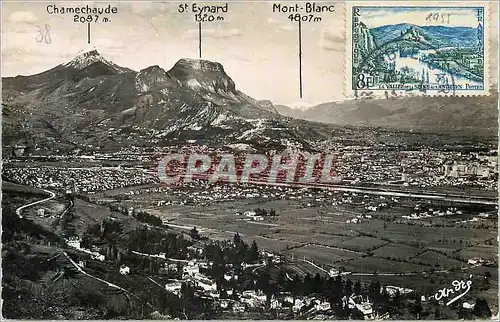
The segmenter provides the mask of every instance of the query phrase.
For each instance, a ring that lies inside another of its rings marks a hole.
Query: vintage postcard
[[[1,1],[2,211],[1,319],[26,320],[499,320],[498,240],[498,2],[392,1],[284,1]]]
[[[388,2],[375,4],[369,1],[356,4],[348,2],[346,31],[348,44],[347,48],[348,74],[346,83],[348,93],[397,91],[433,95],[488,95],[490,86],[489,72],[490,56],[490,30],[497,27],[495,20],[490,19],[489,2],[472,1],[456,3],[450,2],[437,3],[429,2]]]

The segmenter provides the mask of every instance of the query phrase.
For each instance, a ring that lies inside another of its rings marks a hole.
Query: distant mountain
[[[256,100],[238,90],[233,80],[228,76],[220,63],[193,59],[180,59],[168,72],[155,64],[138,72],[117,65],[105,59],[95,49],[78,55],[68,63],[61,64],[41,74],[3,78],[3,132],[4,146],[19,143],[55,147],[60,149],[89,148],[113,148],[133,144],[150,146],[155,144],[162,145],[174,143],[196,142],[217,145],[241,144],[249,146],[265,146],[282,147],[290,145],[304,146],[308,144],[305,138],[317,135],[310,127],[290,126],[290,124],[307,124],[285,118],[276,112],[271,102]]]
[[[281,114],[306,120],[341,125],[381,126],[394,129],[427,131],[448,133],[456,131],[467,132],[474,134],[493,134],[497,132],[498,126],[498,112],[497,108],[498,92],[490,96],[468,97],[407,97],[391,99],[356,100],[340,102],[325,103],[306,110],[295,110],[282,105],[276,107]]]
[[[274,107],[278,113],[284,116],[286,116],[296,118],[303,118],[305,114],[306,109],[294,108],[284,105],[274,105]]]
[[[373,36],[378,47],[379,46],[384,44],[399,37],[408,30],[413,30],[417,32],[429,42],[434,48],[455,47],[473,47],[477,45],[477,28],[467,27],[430,26],[421,26],[405,23],[400,23],[402,24],[379,26],[381,27],[371,28],[370,32]]]

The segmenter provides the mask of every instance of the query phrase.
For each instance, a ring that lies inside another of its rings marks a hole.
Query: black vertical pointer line
[[[199,25],[199,57],[201,60],[202,56],[202,24],[200,20]]]
[[[299,19],[298,30],[299,37],[298,41],[299,45],[299,78],[300,94],[300,98],[304,97],[303,96],[302,81],[302,40],[301,23],[301,19]]]
[[[88,40],[88,44],[92,43],[91,42],[91,25],[89,21],[87,31]]]

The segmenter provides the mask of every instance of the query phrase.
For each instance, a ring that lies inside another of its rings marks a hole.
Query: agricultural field
[[[464,247],[466,247],[466,245],[462,245],[459,243],[454,243],[450,241],[445,242],[441,241],[435,241],[428,243],[426,246],[427,249],[432,250],[439,252],[445,253],[449,255],[451,255],[459,251]]]
[[[285,254],[299,258],[304,258],[308,260],[312,261],[316,263],[327,264],[333,265],[333,264],[342,262],[361,257],[363,254],[358,253],[344,250],[326,247],[311,245],[300,247],[286,251]]]
[[[295,260],[290,260],[282,266],[284,266],[287,270],[289,274],[293,275],[304,276],[308,274],[311,276],[315,276],[315,274],[319,274],[323,276],[327,276],[326,270],[322,269],[320,266],[316,266],[312,265],[309,263],[299,259]]]
[[[375,257],[390,258],[400,260],[408,260],[416,255],[421,252],[421,249],[412,246],[399,244],[389,244],[376,249],[373,253]]]
[[[411,262],[420,264],[429,265],[434,267],[438,269],[447,268],[458,268],[465,267],[466,263],[460,261],[449,257],[434,251],[427,251],[412,259],[411,258]]]
[[[37,188],[24,185],[21,185],[10,182],[4,181],[2,181],[2,191],[4,192],[19,193],[24,193],[32,195],[38,195],[36,194],[47,195],[48,197],[48,194],[42,190]]]
[[[416,264],[405,262],[395,261],[374,257],[365,257],[363,258],[357,259],[346,262],[341,264],[349,271],[353,272],[366,273],[364,272],[373,273],[375,272],[380,273],[392,273],[396,274],[401,273],[407,273],[420,272],[429,270],[429,267],[424,265]]]
[[[481,244],[466,248],[456,253],[464,260],[475,257],[479,257],[485,259],[485,260],[498,261],[498,248],[494,240],[493,245]]]
[[[282,253],[281,252],[285,251],[290,248],[297,247],[299,247],[301,244],[285,240],[279,240],[273,239],[269,237],[259,236],[245,238],[245,236],[242,236],[243,239],[249,241],[255,240],[261,249],[265,249],[267,251],[278,252]]]
[[[362,237],[358,237],[350,239],[342,243],[341,246],[344,248],[356,251],[365,252],[367,252],[377,248],[383,245],[387,244],[387,242],[379,239],[371,237],[361,236]]]
[[[474,244],[481,244],[495,236],[497,230],[480,228],[459,222],[470,217],[471,215],[453,216],[453,221],[443,217],[415,222],[400,221],[401,211],[406,208],[401,205],[392,209],[369,213],[371,217],[365,217],[366,210],[346,205],[330,205],[305,207],[297,200],[275,200],[254,198],[250,199],[214,203],[204,206],[170,205],[157,207],[148,205],[147,209],[151,213],[168,220],[171,228],[186,231],[194,226],[207,237],[218,239],[222,238],[231,239],[237,231],[247,241],[255,240],[263,248],[270,251],[283,252],[286,256],[305,257],[319,264],[327,264],[336,267],[339,262],[354,272],[393,272],[426,271],[432,268],[460,268],[470,257],[479,256],[486,259],[495,258],[496,246],[474,248]],[[235,214],[256,209],[275,209],[279,216],[259,221],[252,221],[242,215]],[[357,223],[346,223],[357,216],[361,220]],[[136,202],[147,198],[134,196]],[[371,257],[359,258],[370,253]],[[440,205],[428,205],[437,209]],[[408,204],[413,206],[417,202],[413,202]],[[462,260],[456,260],[458,254]]]
[[[340,247],[343,242],[354,237],[345,236],[321,234],[311,234],[307,235],[305,232],[298,235],[299,231],[295,234],[291,232],[281,232],[275,233],[271,236],[276,239],[292,241],[298,243],[311,243],[321,245],[336,247]]]

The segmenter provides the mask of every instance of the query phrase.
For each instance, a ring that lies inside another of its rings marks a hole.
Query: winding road
[[[105,284],[110,287],[117,289],[125,293],[125,294],[129,294],[130,292],[118,286],[117,285],[102,279],[92,275],[86,272],[76,263],[70,258],[66,252],[61,253],[66,257],[75,268],[82,274],[88,277],[92,278]]]
[[[45,192],[51,195],[49,196],[51,197],[37,201],[21,206],[16,209],[16,214],[19,218],[23,218],[22,214],[21,216],[21,211],[26,208],[34,205],[39,204],[53,199],[57,196],[56,195],[55,193],[45,189],[41,189]]]

